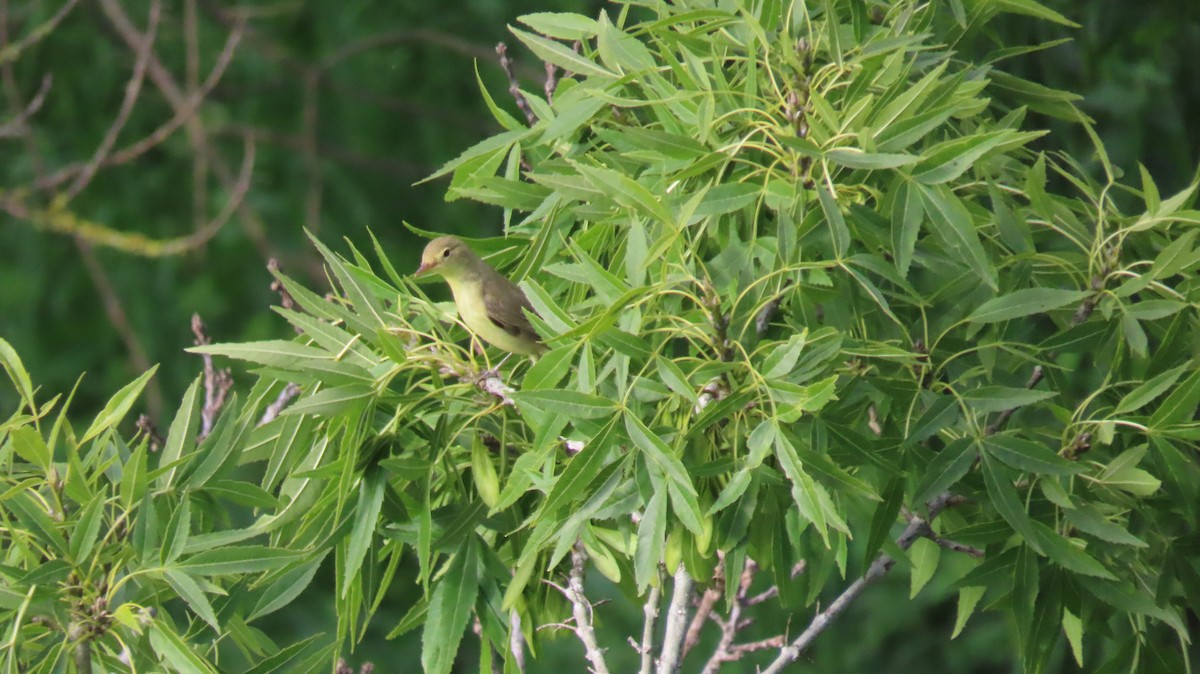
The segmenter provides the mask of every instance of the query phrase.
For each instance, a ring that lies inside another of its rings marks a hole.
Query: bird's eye
[[[449,257],[451,253],[450,249],[446,249],[443,253],[443,257]]]

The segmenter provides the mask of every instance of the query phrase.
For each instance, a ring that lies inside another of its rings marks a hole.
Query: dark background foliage
[[[117,7],[142,31],[150,4],[142,0],[81,1],[43,40],[29,38],[64,6],[60,0],[0,0],[0,73],[3,92],[0,128],[21,114],[49,74],[53,79],[42,107],[0,141],[0,335],[12,343],[40,382],[53,391],[69,391],[86,371],[72,406],[83,419],[151,362],[163,364],[146,397],[153,417],[163,425],[200,362],[181,350],[191,344],[189,316],[199,312],[217,341],[287,337],[288,327],[273,315],[266,260],[277,257],[289,274],[320,287],[323,273],[303,228],[332,244],[344,236],[363,244],[369,227],[398,261],[414,267],[421,241],[401,224],[468,235],[494,234],[500,226],[497,210],[444,197],[444,183],[414,184],[463,148],[496,131],[477,87],[476,72],[500,104],[515,112],[493,49],[517,15],[535,11],[597,12],[603,3],[579,0],[473,0],[466,2],[254,2],[236,5],[224,0],[171,0],[163,5],[155,51],[166,77],[187,93],[203,82],[242,15],[248,21],[231,63],[192,121],[126,165],[101,167],[92,183],[65,206],[78,223],[92,223],[110,231],[166,240],[206,230],[227,204],[247,146],[254,147],[253,173],[241,205],[211,239],[178,255],[148,256],[49,229],[43,213],[62,190],[25,189],[63,166],[89,159],[117,117],[136,58],[112,17]],[[960,47],[968,61],[998,44],[1034,44],[1070,37],[1075,41],[1009,61],[1007,69],[1028,79],[1079,93],[1115,163],[1128,174],[1144,163],[1166,195],[1190,183],[1200,154],[1200,82],[1191,71],[1200,58],[1200,6],[1188,0],[1111,3],[1058,0],[1045,3],[1081,24],[1077,31],[1011,14],[998,23],[998,33]],[[997,619],[982,615],[958,642],[946,642],[954,619],[949,591],[929,591],[899,612],[887,608],[906,602],[903,584],[875,593],[820,643],[812,658],[821,671],[949,667],[956,671],[1010,671]],[[151,71],[115,144],[119,149],[152,133],[177,112]],[[299,636],[329,628],[335,609],[316,583],[303,607],[276,617]],[[1041,145],[1088,161],[1092,145],[1080,127],[1037,116],[1027,126],[1054,129]],[[527,88],[542,87],[538,61],[514,47],[517,74]],[[355,659],[397,660],[379,632]],[[559,644],[572,663],[576,644],[563,639]]]

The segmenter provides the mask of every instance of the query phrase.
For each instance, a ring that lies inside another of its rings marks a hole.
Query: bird
[[[423,251],[420,264],[414,275],[438,274],[449,284],[460,317],[470,331],[484,341],[512,354],[525,355],[535,360],[547,350],[525,315],[524,310],[537,314],[522,290],[483,260],[460,239],[452,236],[443,236],[431,240]]]

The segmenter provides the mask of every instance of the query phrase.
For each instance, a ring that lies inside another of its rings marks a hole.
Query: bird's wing
[[[516,337],[522,337],[537,341],[539,337],[524,314],[523,309],[536,313],[521,289],[499,273],[489,269],[489,278],[483,284],[484,303],[488,318],[498,327]]]

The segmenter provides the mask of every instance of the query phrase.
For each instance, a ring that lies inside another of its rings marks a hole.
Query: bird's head
[[[454,277],[469,268],[476,256],[465,243],[456,237],[444,236],[432,240],[426,246],[423,252],[420,265],[414,275],[419,276],[432,273],[441,275],[445,277]]]

